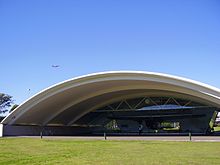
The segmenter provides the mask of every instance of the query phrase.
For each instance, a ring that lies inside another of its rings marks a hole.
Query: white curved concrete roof
[[[195,81],[188,79],[170,75],[158,73],[138,71],[114,71],[110,72],[103,72],[91,74],[74,78],[52,86],[40,92],[23,103],[7,116],[2,122],[3,124],[16,125],[22,124],[33,125],[46,125],[51,124],[70,125],[85,114],[101,106],[126,97],[132,97],[140,95],[159,95],[179,97],[190,99],[207,104],[208,105],[215,106],[220,108],[220,89]]]

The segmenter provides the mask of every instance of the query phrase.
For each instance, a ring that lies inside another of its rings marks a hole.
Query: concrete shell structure
[[[53,132],[60,132],[57,134],[70,134],[66,132],[81,132],[82,129],[88,129],[80,127],[72,129],[75,123],[81,118],[90,112],[92,112],[103,106],[113,103],[120,100],[123,100],[140,96],[150,97],[155,96],[162,96],[186,99],[200,103],[211,107],[220,108],[220,89],[195,81],[184,78],[158,73],[135,71],[115,71],[113,72],[106,72],[91,74],[84,76],[78,77],[59,83],[44,90],[34,96],[19,106],[12,112],[1,122],[2,126],[2,135],[39,135],[40,130],[43,128],[49,128],[53,129]]]

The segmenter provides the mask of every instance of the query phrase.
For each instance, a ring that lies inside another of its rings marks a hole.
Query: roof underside
[[[143,72],[108,72],[104,73],[99,73],[76,78],[61,83],[51,87],[41,92],[22,104],[6,117],[2,122],[5,124],[16,124],[39,125],[57,124],[64,125],[70,125],[87,113],[103,106],[114,102],[118,100],[143,96],[164,96],[175,97],[192,100],[198,102],[211,106],[220,107],[220,90],[216,88],[190,80],[173,76],[155,73]]]

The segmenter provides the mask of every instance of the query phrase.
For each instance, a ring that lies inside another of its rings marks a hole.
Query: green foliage
[[[19,106],[20,105],[14,104],[10,110],[9,112],[11,112]]]
[[[6,117],[0,116],[0,122]]]
[[[173,128],[174,126],[174,122],[162,122],[161,125],[161,127],[169,128]]]
[[[218,127],[214,127],[214,131],[220,131],[220,126],[216,126]]]
[[[111,120],[110,122],[106,124],[105,128],[108,130],[120,130],[117,124],[116,120]]]
[[[100,140],[85,140],[63,139],[58,139],[20,138],[0,138],[0,144],[1,148],[0,157],[0,164],[15,165],[36,164],[34,165],[45,164],[51,165],[58,164],[63,164],[67,165],[78,164],[84,164],[82,165],[93,164],[112,165],[112,164],[135,165],[143,164],[152,165],[164,165],[187,164],[206,165],[220,164],[220,149],[219,151],[220,143],[218,142],[175,142],[153,141],[122,141]]]
[[[4,113],[8,111],[8,109],[6,108],[10,107],[13,101],[12,100],[12,96],[2,93],[0,93],[0,113]]]

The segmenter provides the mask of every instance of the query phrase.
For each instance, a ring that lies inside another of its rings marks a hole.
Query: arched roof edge
[[[23,102],[22,102],[20,106],[19,106],[9,114],[8,114],[2,122],[3,124],[7,117],[9,116],[13,113],[20,110],[19,109],[24,105],[27,104],[32,100],[33,100],[38,97],[45,94],[46,93],[51,90],[60,90],[58,89],[63,87],[62,86],[72,82],[84,81],[101,77],[105,75],[112,75],[117,74],[115,75],[126,74],[130,75],[129,74],[145,75],[145,76],[149,75],[153,76],[157,76],[160,78],[166,78],[174,80],[180,81],[194,85],[204,88],[208,90],[215,91],[213,92],[219,93],[219,97],[220,95],[220,89],[217,88],[213,86],[197,81],[182,77],[163,73],[152,72],[140,71],[134,71],[125,70],[121,71],[109,71],[93,73],[75,77],[61,82],[57,83],[42,90]],[[213,97],[215,97],[215,95],[208,93],[206,94],[209,95]],[[220,97],[218,98],[219,100],[220,98]]]

